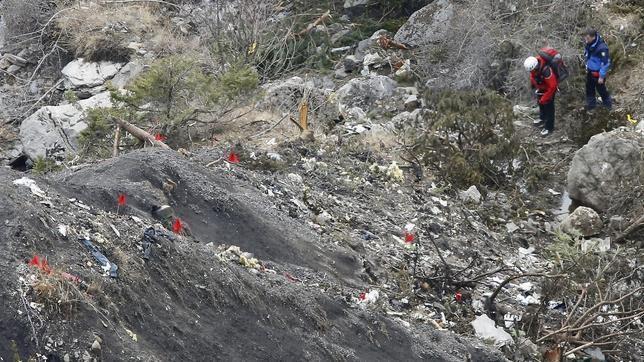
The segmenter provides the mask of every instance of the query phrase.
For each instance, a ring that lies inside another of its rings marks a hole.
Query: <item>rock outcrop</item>
[[[56,106],[47,106],[40,109],[24,120],[20,127],[20,139],[23,147],[23,151],[29,158],[34,159],[38,157],[50,157],[63,159],[69,153],[77,153],[78,137],[83,130],[87,128],[85,120],[86,111],[93,108],[111,107],[111,100],[109,92],[104,92],[88,99],[82,100],[75,103]]]
[[[80,98],[86,98],[99,93],[106,89],[105,82],[113,78],[123,66],[123,64],[104,61],[100,62],[86,62],[82,59],[77,59],[67,64],[62,70],[65,86],[67,89],[75,91]]]
[[[602,212],[609,211],[613,205],[619,205],[621,199],[632,199],[632,192],[643,185],[644,177],[644,133],[622,129],[618,129],[607,133],[603,133],[593,136],[588,143],[575,154],[567,178],[567,188],[571,198]]]

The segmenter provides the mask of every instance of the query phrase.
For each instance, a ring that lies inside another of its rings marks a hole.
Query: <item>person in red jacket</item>
[[[554,71],[540,55],[536,57],[529,57],[525,60],[524,65],[526,71],[530,72],[530,78],[531,84],[537,95],[538,102],[540,113],[539,119],[534,121],[535,126],[543,126],[544,128],[540,134],[545,137],[549,135],[553,132],[555,123],[555,95],[558,89],[558,82],[557,77]]]

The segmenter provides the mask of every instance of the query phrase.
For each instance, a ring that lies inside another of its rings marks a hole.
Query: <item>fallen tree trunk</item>
[[[131,134],[138,139],[145,143],[149,143],[148,142],[154,146],[160,147],[166,149],[171,149],[169,146],[162,142],[155,139],[152,135],[138,127],[126,121],[119,119],[115,119],[115,122],[124,130]]]
[[[626,228],[623,233],[622,233],[613,240],[615,242],[621,242],[625,239],[632,233],[641,227],[644,226],[644,214],[640,215],[638,219],[634,221],[631,225]]]

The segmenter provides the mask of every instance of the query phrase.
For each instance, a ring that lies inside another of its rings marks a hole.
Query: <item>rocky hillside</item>
[[[331,1],[257,2],[248,0],[87,2],[2,0],[0,29],[1,75],[0,175],[1,257],[0,360],[102,361],[123,360],[357,360],[518,361],[580,359],[636,361],[644,352],[642,242],[644,238],[644,116],[641,60],[644,13],[636,0],[588,1]],[[542,139],[531,123],[537,116],[521,63],[542,45],[556,46],[567,60],[573,76],[560,87],[555,135]],[[613,110],[584,111],[583,73],[576,59],[581,51],[578,33],[590,23],[598,27],[608,42],[615,63],[608,83],[616,102]]]

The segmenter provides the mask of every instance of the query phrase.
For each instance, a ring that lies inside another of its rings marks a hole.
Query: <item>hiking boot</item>
[[[537,127],[541,127],[543,126],[545,122],[543,120],[539,119],[534,119],[533,122],[533,126]]]
[[[542,137],[546,137],[552,134],[554,132],[551,130],[543,129],[540,134],[541,134]]]

